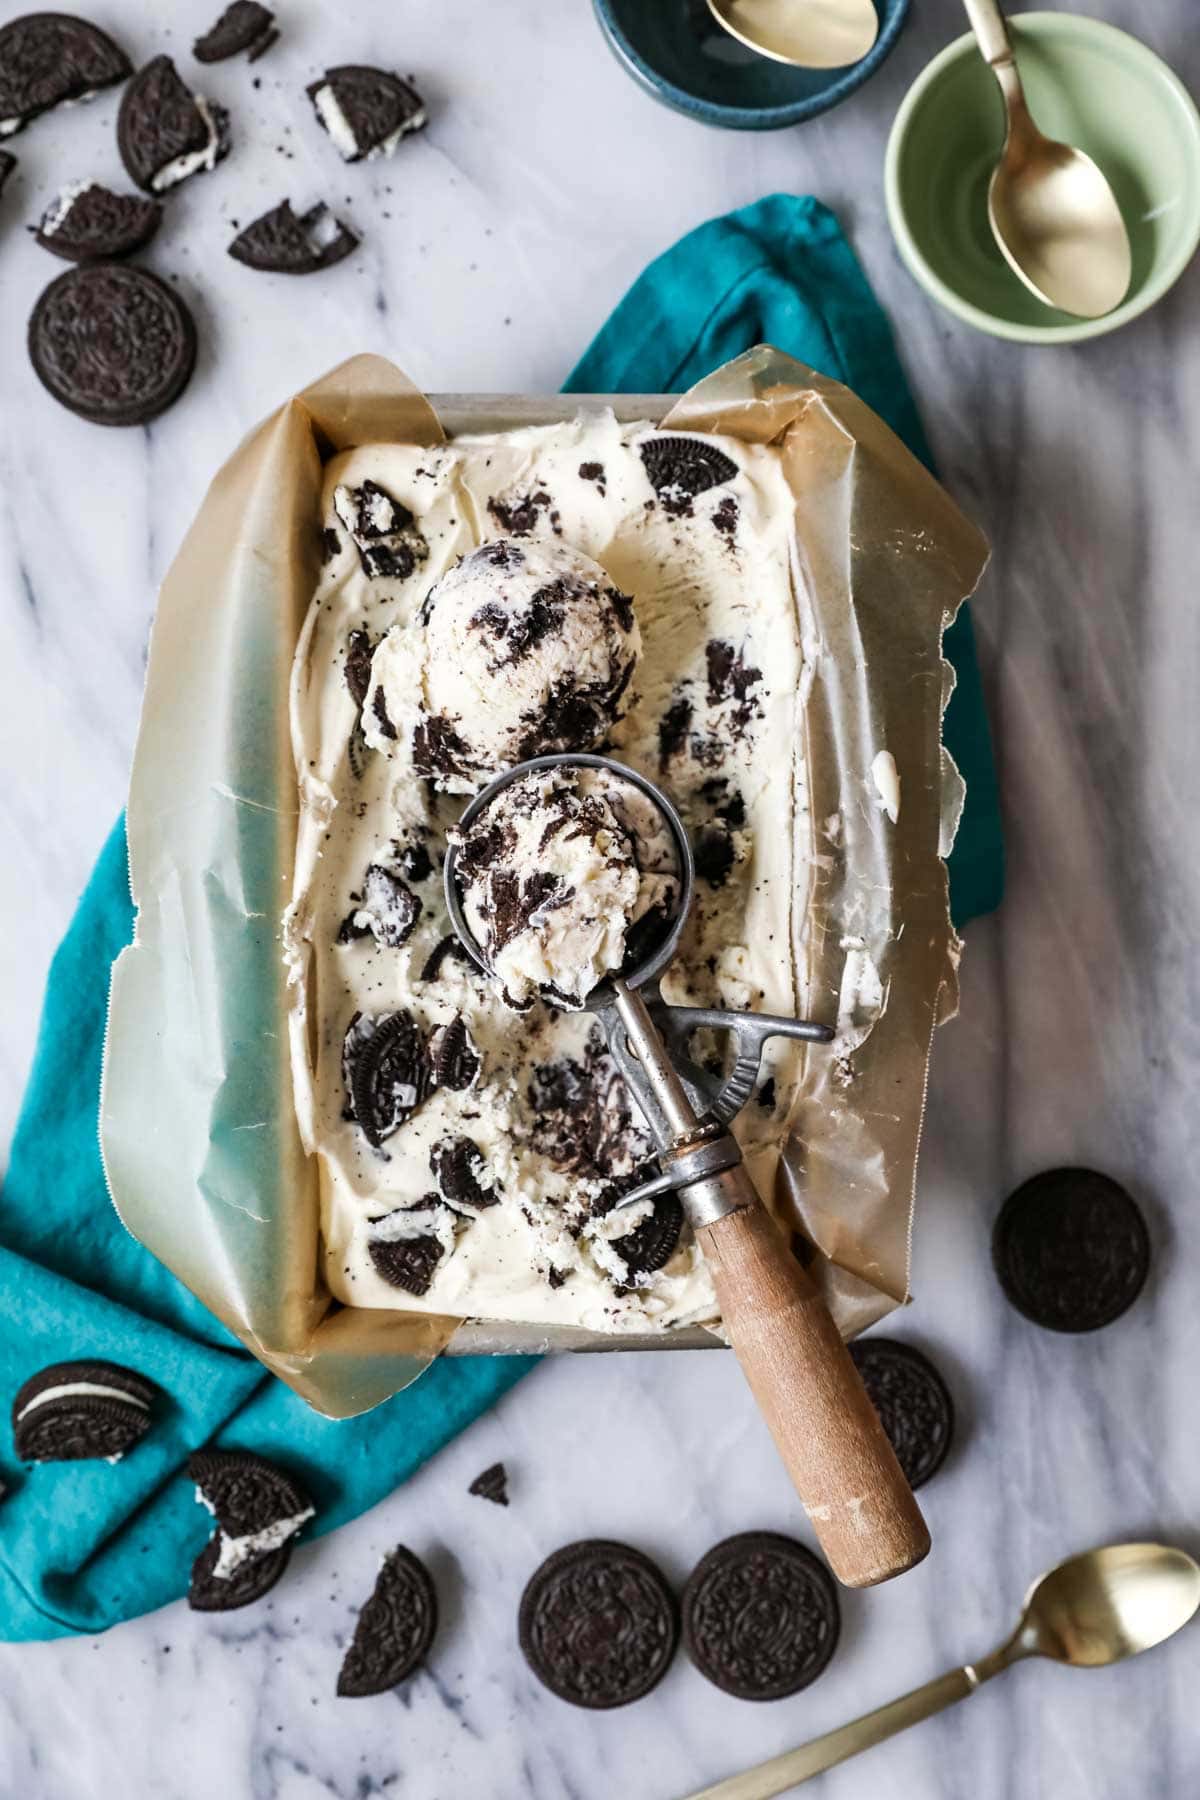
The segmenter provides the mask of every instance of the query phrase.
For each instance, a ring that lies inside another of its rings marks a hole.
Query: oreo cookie
[[[361,709],[369,689],[371,664],[374,648],[369,633],[364,629],[358,628],[348,633],[343,668],[345,682],[357,706]],[[336,533],[327,529],[326,538],[336,538]],[[334,555],[340,546],[334,546]]]
[[[871,1336],[855,1341],[849,1350],[910,1486],[916,1490],[940,1469],[951,1447],[954,1430],[954,1406],[947,1384],[928,1357],[911,1345],[887,1338]]]
[[[18,166],[18,159],[9,152],[0,150],[0,193],[1,195],[7,182]]]
[[[507,1487],[507,1472],[503,1462],[497,1462],[481,1472],[470,1485],[468,1491],[471,1495],[485,1499],[494,1504],[507,1507],[509,1503]]]
[[[196,331],[188,308],[172,288],[144,268],[99,261],[69,270],[52,282],[37,301],[28,326],[28,351],[35,371],[45,388],[65,407],[91,422],[113,426],[144,425],[161,414],[181,395],[193,371],[196,351]]]
[[[438,1602],[433,1580],[423,1563],[406,1548],[399,1546],[386,1557],[372,1593],[359,1614],[354,1636],[341,1667],[336,1688],[340,1697],[367,1697],[383,1693],[409,1678],[424,1661],[433,1642],[438,1622]]]
[[[88,21],[71,15],[47,12],[24,15],[0,27],[0,137],[12,136],[39,115],[60,104],[87,99],[99,91],[123,81],[133,72],[131,62],[110,36]]]
[[[739,1534],[716,1545],[699,1562],[685,1585],[682,1604],[684,1638],[690,1657],[703,1675],[724,1691],[742,1699],[764,1701],[791,1696],[811,1684],[826,1668],[836,1648],[840,1627],[840,1611],[835,1584],[827,1569],[805,1546],[783,1535],[764,1531]]]
[[[667,1193],[655,1199],[645,1218],[621,1235],[602,1239],[605,1256],[601,1257],[606,1266],[610,1257],[615,1256],[623,1267],[617,1277],[622,1285],[643,1286],[667,1264],[676,1249],[683,1226],[683,1208],[677,1193]],[[596,1212],[605,1217],[615,1205],[623,1188],[627,1190],[659,1171],[657,1162],[635,1169],[625,1182],[615,1184],[597,1205]]]
[[[79,182],[64,188],[44,213],[35,235],[39,246],[73,263],[121,258],[149,243],[162,219],[161,203],[140,196],[116,193],[94,182]]]
[[[427,119],[425,106],[416,90],[394,73],[363,65],[342,65],[327,70],[323,77],[306,88],[318,121],[346,162],[356,162],[365,158],[391,154],[401,138],[423,127]]]
[[[417,1297],[422,1297],[428,1292],[441,1260],[453,1250],[458,1216],[432,1192],[417,1206],[400,1208],[371,1221],[376,1233],[368,1240],[367,1251],[376,1273],[387,1283]]]
[[[1150,1259],[1149,1234],[1141,1212],[1128,1192],[1112,1178],[1088,1168],[1068,1167],[1046,1171],[1025,1182],[1005,1201],[994,1227],[992,1246],[994,1268],[1007,1299],[1030,1320],[1051,1330],[1074,1333],[1096,1330],[1113,1322],[1133,1304],[1147,1279]]]
[[[486,1167],[483,1153],[471,1138],[463,1135],[441,1139],[430,1152],[430,1166],[442,1197],[455,1210],[467,1209],[468,1215],[497,1204],[500,1196],[494,1187],[485,1186],[479,1177]]]
[[[278,40],[279,32],[275,25],[273,12],[255,0],[232,0],[209,30],[193,42],[192,52],[197,60],[206,64],[216,63],[246,52],[250,62],[256,61]]]
[[[374,481],[367,479],[358,487],[340,486],[335,490],[334,504],[337,515],[354,540],[364,573],[371,578],[405,579],[428,557],[428,544],[411,510]],[[387,734],[394,736],[394,728],[387,730],[382,713],[379,719]],[[382,700],[382,689],[376,695],[377,712]]]
[[[638,448],[649,481],[664,509],[675,516],[689,516],[692,511],[692,500],[701,493],[735,479],[739,471],[732,459],[705,438],[655,433],[642,440]]]
[[[482,1068],[482,1056],[463,1017],[459,1014],[449,1022],[434,1029],[429,1041],[430,1074],[433,1085],[456,1092],[467,1092],[478,1082]]]
[[[678,1644],[679,1624],[675,1597],[658,1567],[639,1551],[613,1541],[594,1539],[569,1544],[546,1559],[529,1581],[520,1604],[518,1631],[521,1649],[534,1674],[554,1695],[575,1705],[592,1709],[606,1709],[631,1703],[649,1693],[665,1675]]]
[[[332,266],[347,257],[358,246],[359,238],[334,216],[322,201],[298,216],[294,211],[287,199],[261,215],[239,233],[228,247],[228,255],[254,270],[299,275],[314,273]]]
[[[193,1564],[188,1599],[194,1611],[231,1611],[257,1600],[273,1587],[287,1567],[296,1535],[315,1514],[307,1495],[289,1474],[265,1458],[247,1451],[202,1450],[189,1457],[187,1471],[196,1488],[196,1497],[216,1518],[216,1530]]]
[[[350,1100],[350,1114],[374,1148],[379,1148],[410,1117],[428,1093],[428,1071],[425,1047],[419,1028],[409,1014],[400,1010],[375,1020],[357,1014],[350,1023],[343,1046],[343,1069]]]
[[[210,171],[228,154],[230,144],[227,111],[191,91],[181,79],[170,56],[159,55],[138,71],[123,94],[117,121],[118,150],[129,176],[145,191],[158,194],[169,191],[194,174]]]
[[[24,1382],[11,1405],[14,1451],[21,1462],[69,1461],[99,1458],[115,1461],[132,1449],[148,1431],[160,1389],[140,1373],[106,1361],[82,1360],[53,1364]]]
[[[379,945],[388,948],[400,948],[411,935],[422,914],[422,902],[398,875],[382,865],[372,864],[365,871],[361,895],[351,895],[357,903],[340,924],[337,940],[342,945],[371,935]]]
[[[707,824],[700,827],[693,838],[693,857],[696,876],[714,890],[724,887],[736,860],[736,849],[731,834],[725,827],[715,824]]]
[[[428,956],[421,970],[419,979],[423,983],[432,983],[439,979],[447,959],[471,969],[473,965],[468,953],[455,933],[448,933],[440,939]]]

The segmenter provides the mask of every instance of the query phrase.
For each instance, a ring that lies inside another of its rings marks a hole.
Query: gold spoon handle
[[[996,0],[964,0],[965,10],[984,58],[993,68],[1013,62],[1014,55],[1004,16]]]
[[[688,1796],[686,1800],[769,1800],[973,1694],[983,1681],[1007,1665],[998,1654],[977,1665],[957,1668],[861,1718],[743,1772]]]

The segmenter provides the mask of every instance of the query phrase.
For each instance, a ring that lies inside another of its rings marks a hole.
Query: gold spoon
[[[878,36],[879,22],[873,0],[707,0],[711,12],[726,31],[753,50],[776,61],[809,68],[834,68],[856,63],[869,53]]]
[[[854,1722],[688,1797],[692,1800],[768,1800],[970,1695],[984,1682],[1024,1657],[1042,1656],[1077,1667],[1103,1667],[1153,1647],[1184,1627],[1200,1607],[1200,1565],[1182,1550],[1144,1541],[1100,1548],[1072,1558],[1040,1578],[1029,1591],[1017,1629],[1001,1647],[977,1663],[958,1668]]]
[[[1004,257],[1023,283],[1044,303],[1080,317],[1097,318],[1116,308],[1128,290],[1131,274],[1131,252],[1127,231],[1112,189],[1097,165],[1083,151],[1043,136],[1030,116],[1006,25],[997,0],[963,0],[982,55],[996,75],[1006,106],[1007,128],[1004,150],[989,183],[988,208],[992,233]]]

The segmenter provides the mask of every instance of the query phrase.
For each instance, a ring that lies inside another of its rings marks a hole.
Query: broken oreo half
[[[131,62],[110,36],[86,20],[62,13],[47,12],[24,15],[0,27],[0,137],[14,135],[39,115],[60,104],[84,100],[103,89],[123,81],[133,72]]]
[[[252,1603],[272,1588],[287,1567],[296,1535],[315,1513],[305,1491],[282,1468],[253,1452],[204,1450],[190,1456],[186,1469],[196,1488],[197,1499],[215,1516],[217,1528],[193,1564],[188,1599],[194,1611],[227,1611]]]
[[[74,263],[121,258],[146,245],[158,229],[162,215],[161,202],[136,195],[116,193],[94,182],[79,182],[64,188],[44,213],[35,234],[37,244],[54,254]]]
[[[428,1071],[424,1043],[419,1028],[409,1014],[401,1010],[372,1021],[357,1013],[348,1028],[343,1048],[343,1068],[354,1118],[372,1146],[378,1149],[422,1103],[428,1090]]]
[[[103,1360],[82,1360],[53,1364],[27,1380],[16,1393],[12,1408],[14,1451],[21,1462],[71,1461],[95,1458],[118,1460],[144,1436],[150,1425],[153,1407],[162,1390],[138,1372]]]
[[[634,1286],[640,1285],[664,1268],[676,1249],[683,1226],[683,1209],[677,1194],[669,1193],[655,1199],[645,1219],[621,1236],[608,1240],[610,1247],[625,1263],[627,1281]],[[650,1173],[657,1170],[644,1170],[638,1178]]]
[[[272,12],[256,0],[232,0],[209,30],[193,42],[192,52],[197,60],[206,64],[217,63],[246,51],[250,63],[259,59],[279,37]]]
[[[334,505],[337,516],[354,540],[364,573],[371,578],[405,579],[428,557],[428,544],[410,509],[374,481],[367,479],[358,487],[340,486],[335,489]]]
[[[433,1580],[424,1564],[408,1549],[400,1545],[386,1557],[372,1593],[361,1610],[352,1640],[338,1676],[337,1692],[340,1697],[367,1697],[383,1693],[409,1678],[423,1662],[433,1642],[438,1622],[438,1602]]]
[[[638,447],[649,481],[660,501],[668,512],[687,515],[691,510],[691,500],[701,493],[735,479],[739,471],[731,458],[704,438],[655,433],[643,439]]]
[[[457,1014],[452,1020],[434,1030],[429,1041],[429,1060],[432,1083],[436,1086],[458,1092],[465,1092],[474,1086],[479,1079],[482,1068],[482,1056],[463,1017]]]
[[[497,1204],[500,1196],[494,1187],[485,1187],[479,1177],[485,1166],[484,1154],[470,1137],[458,1135],[441,1139],[430,1152],[430,1166],[442,1197],[453,1209],[466,1208],[475,1211]]]
[[[426,125],[426,108],[417,91],[393,72],[362,65],[344,65],[328,69],[321,79],[310,84],[306,90],[318,121],[346,162],[392,153],[400,139]]]
[[[181,79],[170,56],[156,56],[136,74],[123,95],[117,121],[118,150],[129,176],[146,192],[163,194],[194,174],[211,171],[227,154],[230,146],[227,111],[191,91]]]
[[[287,199],[261,215],[239,233],[228,247],[228,255],[257,271],[302,275],[317,272],[340,262],[358,246],[359,239],[320,202],[298,216]]]
[[[422,914],[422,902],[398,875],[382,865],[371,864],[365,872],[362,894],[353,910],[344,918],[338,932],[337,943],[344,944],[372,935],[383,948],[400,948],[410,937]]]
[[[395,1210],[371,1222],[383,1230],[367,1242],[368,1254],[377,1274],[387,1283],[419,1298],[427,1294],[441,1259],[453,1249],[455,1216],[437,1194],[430,1194],[419,1205]]]

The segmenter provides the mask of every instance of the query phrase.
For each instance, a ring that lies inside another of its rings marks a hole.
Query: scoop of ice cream
[[[465,919],[510,1006],[524,1007],[539,993],[561,1005],[579,1006],[605,976],[645,957],[667,929],[678,903],[679,879],[670,836],[651,803],[634,787],[603,771],[568,768],[532,771],[509,783],[458,836],[458,872]]]
[[[533,756],[560,751],[590,751],[603,742],[623,712],[642,643],[631,600],[612,584],[602,567],[577,550],[555,544],[521,545],[502,539],[470,551],[433,586],[415,622],[390,629],[375,651],[363,719],[368,742],[406,762],[450,792],[472,792],[492,776]]]

